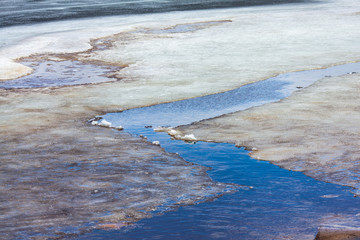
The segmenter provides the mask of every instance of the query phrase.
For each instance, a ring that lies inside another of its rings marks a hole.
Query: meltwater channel
[[[353,216],[360,212],[360,199],[354,197],[350,188],[336,185],[315,180],[300,173],[282,169],[268,162],[255,160],[248,156],[248,151],[230,144],[220,143],[198,142],[191,144],[177,140],[171,140],[167,134],[162,132],[154,132],[152,127],[182,125],[259,105],[266,103],[277,101],[288,96],[294,91],[307,86],[319,79],[329,76],[336,76],[360,71],[360,63],[354,63],[324,69],[289,73],[238,88],[228,92],[142,108],[128,110],[123,112],[106,114],[102,117],[115,125],[122,125],[126,132],[136,135],[145,135],[149,141],[159,141],[162,147],[169,152],[176,152],[187,161],[210,167],[209,175],[214,181],[253,186],[253,189],[241,188],[234,193],[224,195],[214,200],[190,206],[183,206],[176,210],[163,213],[148,219],[141,220],[134,225],[117,230],[95,230],[80,236],[80,239],[262,239],[314,239],[319,227],[325,220],[334,216]]]

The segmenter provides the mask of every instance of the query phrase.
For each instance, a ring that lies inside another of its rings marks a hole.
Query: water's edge
[[[204,238],[203,234],[208,237],[215,232],[220,231],[222,238],[237,237],[241,235],[243,239],[253,239],[252,229],[262,230],[259,238],[265,239],[276,234],[293,234],[297,236],[310,233],[315,236],[318,227],[324,215],[341,214],[351,214],[351,211],[360,211],[350,207],[358,200],[353,198],[347,187],[317,181],[306,176],[301,173],[288,171],[266,162],[260,162],[248,156],[249,151],[237,148],[231,144],[199,142],[192,144],[180,141],[172,141],[167,134],[154,132],[153,128],[160,126],[174,126],[190,124],[194,121],[198,121],[280,100],[289,96],[293,92],[310,85],[316,81],[325,77],[349,74],[360,70],[360,63],[352,63],[323,69],[288,73],[256,83],[250,84],[228,92],[142,108],[132,109],[118,113],[109,113],[100,117],[116,126],[122,125],[126,131],[134,135],[146,136],[150,142],[159,142],[166,151],[179,153],[185,160],[213,168],[208,173],[214,181],[254,186],[255,190],[246,192],[242,190],[232,195],[224,196],[213,202],[192,206],[187,206],[177,211],[147,220],[142,220],[137,227],[128,229],[124,231],[104,232],[97,230],[89,236],[115,236],[123,238],[133,238],[135,233],[143,239],[159,236],[188,237]],[[240,221],[241,225],[235,233],[224,233],[222,229],[205,228],[199,232],[188,225],[206,221],[209,213],[198,215],[199,219],[192,218],[189,214],[188,209],[203,211],[225,211],[225,216],[217,216],[231,225],[238,225],[233,221]],[[279,214],[289,217],[290,212],[296,216],[293,220],[295,231],[281,230],[275,224],[273,212],[280,199],[283,203]],[[267,211],[262,212],[255,212],[247,210],[253,205],[259,205]],[[184,221],[182,230],[174,230],[173,224],[178,225],[175,217]],[[248,203],[243,206],[233,200],[239,198],[244,200],[244,196]],[[292,212],[305,202],[310,202],[297,211]],[[289,204],[289,196],[297,196],[291,200]],[[258,221],[264,223],[254,224]],[[230,203],[231,207],[224,204]],[[251,220],[243,221],[242,218]]]

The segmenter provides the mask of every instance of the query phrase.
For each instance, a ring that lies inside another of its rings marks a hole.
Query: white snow
[[[152,144],[156,145],[160,145],[160,142],[158,141],[153,141]]]
[[[125,129],[121,126],[120,126],[113,127],[117,130],[121,130]]]
[[[175,136],[179,134],[179,132],[173,129],[172,128],[169,132],[168,130],[168,134],[172,136]]]
[[[97,124],[102,127],[106,127],[110,128],[111,127],[111,123],[107,121],[104,119],[103,119]]]
[[[188,134],[190,135],[186,135],[180,138],[183,140],[186,141],[197,141],[197,140],[194,135],[195,134]]]

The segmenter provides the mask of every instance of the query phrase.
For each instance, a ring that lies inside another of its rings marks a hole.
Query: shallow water
[[[335,214],[354,214],[360,211],[358,198],[354,198],[347,188],[314,180],[300,173],[284,170],[267,162],[257,161],[250,158],[245,150],[237,148],[231,144],[199,143],[192,145],[180,142],[165,143],[167,136],[160,134],[163,147],[169,151],[179,152],[181,156],[190,161],[213,168],[208,173],[214,180],[252,185],[254,188],[250,190],[241,190],[233,194],[229,194],[213,201],[191,206],[182,207],[178,210],[138,222],[134,226],[115,231],[96,230],[79,238],[104,239],[108,238],[129,239],[167,239],[171,238],[184,239],[313,239],[321,222],[322,218]],[[159,139],[159,135],[153,138]]]
[[[119,113],[109,113],[104,116],[105,119],[125,127],[126,131],[137,134],[142,134],[142,129],[145,125],[154,127],[165,126],[177,127],[175,126],[190,124],[193,122],[211,118],[225,114],[276,101],[289,96],[292,92],[308,86],[317,80],[329,76],[338,76],[360,70],[360,63],[351,63],[318,70],[302,71],[283,74],[269,79],[244,86],[227,92],[163,104],[156,105],[145,108],[132,109]]]
[[[106,75],[120,69],[119,67],[109,66],[103,66],[92,64],[87,64],[77,61],[57,61],[31,61],[21,62],[21,63],[34,69],[32,74],[13,80],[0,82],[0,88],[10,89],[13,88],[31,88],[48,87],[65,86],[87,84],[114,81],[118,79],[109,77]]]
[[[122,124],[127,132],[134,134],[146,136],[149,141],[159,141],[162,147],[168,152],[175,152],[188,161],[210,167],[209,175],[216,181],[252,186],[254,189],[242,189],[232,194],[228,194],[214,201],[191,206],[185,206],[174,212],[168,212],[150,219],[142,220],[135,225],[119,230],[108,231],[96,230],[81,237],[81,239],[89,238],[154,239],[166,239],[170,238],[191,239],[314,239],[318,229],[325,220],[335,215],[354,215],[360,212],[359,199],[354,197],[349,188],[314,180],[298,172],[287,171],[267,162],[258,161],[249,157],[247,151],[230,144],[198,142],[191,144],[180,141],[172,141],[167,134],[154,132],[149,126],[187,124],[192,120],[197,120],[245,108],[261,103],[277,100],[288,95],[297,88],[306,86],[317,79],[329,75],[339,75],[349,73],[358,68],[359,63],[354,63],[321,70],[308,71],[285,74],[265,81],[245,86],[234,91],[176,102],[131,110],[119,113],[109,113],[102,117],[116,125]]]

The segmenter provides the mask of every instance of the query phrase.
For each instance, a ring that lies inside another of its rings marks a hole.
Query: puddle
[[[73,61],[69,60],[63,61],[53,61],[49,60],[37,61],[28,61],[19,62],[35,70],[32,74],[13,80],[0,82],[0,88],[10,89],[15,88],[30,88],[53,87],[68,86],[73,85],[92,84],[119,80],[115,77],[111,77],[113,73],[120,70],[120,67],[110,66],[106,66],[91,64],[86,64],[79,61]]]

